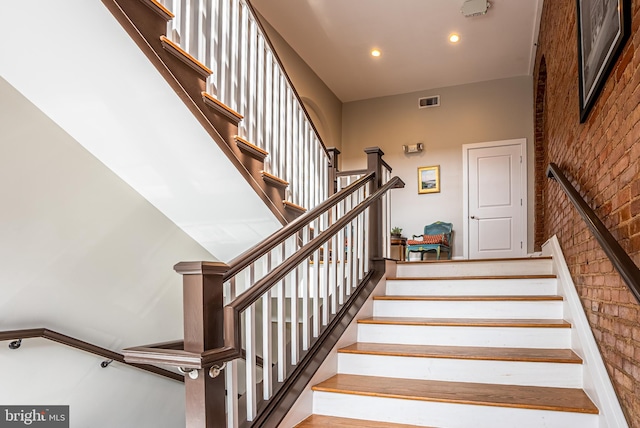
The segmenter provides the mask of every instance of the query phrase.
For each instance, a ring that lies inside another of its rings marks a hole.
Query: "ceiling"
[[[490,0],[491,7],[485,15],[466,17],[461,13],[462,0],[251,0],[254,6],[328,86],[341,101],[345,102],[489,80],[532,74],[535,49],[543,0]],[[458,33],[462,39],[455,45],[447,41],[450,33]],[[381,49],[382,55],[376,59],[369,54],[373,48]]]

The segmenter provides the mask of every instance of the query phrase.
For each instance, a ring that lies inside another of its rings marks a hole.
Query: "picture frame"
[[[418,194],[439,193],[440,191],[440,166],[439,165],[435,166],[418,167]]]
[[[580,124],[586,120],[629,36],[630,30],[630,0],[577,0],[578,50]]]

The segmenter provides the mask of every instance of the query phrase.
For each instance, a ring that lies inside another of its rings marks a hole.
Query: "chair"
[[[424,254],[430,251],[436,251],[436,260],[440,260],[440,255],[441,251],[447,251],[449,261],[452,255],[452,249],[453,245],[452,238],[452,224],[438,221],[425,226],[423,235],[413,235],[413,239],[407,240],[406,256],[406,260],[409,261],[410,252],[419,252],[421,255],[421,260],[423,260]]]

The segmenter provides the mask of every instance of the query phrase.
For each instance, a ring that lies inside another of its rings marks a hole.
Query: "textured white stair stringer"
[[[409,424],[424,426],[454,428],[509,428],[513,427],[524,428],[598,428],[598,415],[577,413],[475,405],[377,397],[314,391],[314,413],[324,415]]]
[[[582,388],[582,365],[578,363],[560,363],[486,360],[395,356],[342,353],[338,353],[338,373],[347,374],[386,377],[480,383],[490,383],[510,385],[560,387],[571,388]],[[388,369],[393,366],[393,370]]]
[[[565,319],[572,323],[572,348],[583,360],[584,373],[583,386],[585,391],[600,411],[600,423],[599,428],[627,428],[628,425],[603,361],[580,300],[563,255],[557,236],[553,235],[542,247],[543,254],[553,256],[554,266],[554,272],[558,278],[558,294],[564,296],[565,308]]]

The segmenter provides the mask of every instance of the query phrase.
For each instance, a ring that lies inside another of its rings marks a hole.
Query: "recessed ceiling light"
[[[458,34],[454,33],[449,36],[449,40],[451,43],[455,43],[459,42],[460,38],[460,36]]]
[[[374,57],[380,57],[381,55],[381,51],[377,49],[373,49],[371,52],[371,55]]]

